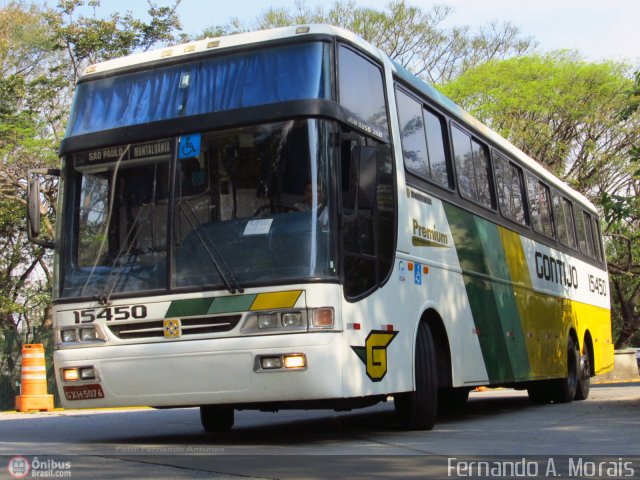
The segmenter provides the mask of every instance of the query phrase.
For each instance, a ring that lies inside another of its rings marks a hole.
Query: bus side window
[[[384,135],[388,135],[388,128],[386,104],[383,85],[382,71],[380,67],[342,44],[339,49],[339,87],[340,103],[357,116],[361,120],[375,127]]]
[[[430,178],[426,139],[421,105],[400,90],[396,90],[397,103],[400,131],[401,142],[405,166],[410,171],[424,178]]]
[[[575,220],[577,237],[579,250],[583,253],[587,255],[591,256],[591,252],[589,249],[589,244],[587,240],[584,212],[579,208],[577,208],[575,214]]]
[[[568,241],[569,241],[568,245],[575,249],[577,248],[576,231],[574,221],[574,216],[573,205],[569,199],[563,198],[563,208],[567,224]]]
[[[504,216],[523,225],[526,225],[526,218],[523,199],[523,191],[522,170],[517,166],[509,162],[509,160],[495,150],[493,155],[497,189],[500,209]]]
[[[527,173],[527,186],[529,201],[531,223],[535,232],[541,233],[553,239],[554,235],[553,219],[551,213],[549,188],[535,177]]]
[[[448,161],[445,148],[444,135],[446,131],[444,127],[444,120],[436,114],[425,108],[417,101],[399,89],[396,89],[396,95],[401,141],[405,166],[411,172],[423,178],[428,179],[446,188],[450,188]]]
[[[605,254],[604,247],[602,241],[602,236],[600,228],[600,223],[598,218],[594,217],[593,219],[594,223],[594,244],[597,254],[598,260],[605,262]]]
[[[451,188],[451,183],[449,177],[449,163],[447,153],[445,146],[444,136],[446,131],[445,126],[444,119],[438,115],[426,109],[423,109],[424,119],[426,130],[428,152],[429,156],[430,178],[436,183],[447,188]]]
[[[456,126],[452,124],[452,133],[453,147],[457,169],[457,176],[461,195],[466,198],[488,208],[494,208],[494,204],[490,180],[491,176],[490,171],[488,150],[486,146],[477,141]]]
[[[583,211],[584,219],[585,232],[587,251],[586,253],[591,257],[594,257],[594,241],[592,229],[591,216],[587,212]]]

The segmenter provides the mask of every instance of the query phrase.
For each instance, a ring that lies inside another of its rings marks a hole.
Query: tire
[[[230,431],[234,423],[234,408],[227,406],[205,405],[200,407],[200,415],[202,427],[206,432],[213,433],[222,433]]]
[[[399,421],[404,428],[412,430],[431,430],[434,426],[437,414],[438,398],[437,362],[435,348],[430,328],[426,323],[422,322],[418,328],[415,353],[415,391],[402,393],[394,395],[394,404]]]
[[[578,381],[580,365],[580,356],[577,344],[576,344],[571,336],[568,338],[567,353],[567,377],[555,381],[552,398],[557,403],[569,403],[575,398],[578,385]]]
[[[585,342],[583,346],[583,352],[580,357],[579,368],[578,383],[575,396],[575,400],[584,400],[588,398],[590,391],[591,366],[590,363],[590,351],[587,343]]]

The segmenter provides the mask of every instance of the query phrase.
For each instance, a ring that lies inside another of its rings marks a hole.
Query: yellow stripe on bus
[[[250,308],[251,311],[284,308],[290,308],[294,307],[298,299],[302,293],[302,290],[295,290],[293,291],[289,291],[266,293],[262,293],[257,295]]]

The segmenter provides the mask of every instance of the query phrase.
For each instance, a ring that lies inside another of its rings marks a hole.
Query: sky
[[[640,0],[407,0],[408,4],[428,10],[435,4],[451,5],[454,10],[446,25],[455,26],[467,25],[482,26],[493,20],[512,23],[520,29],[523,35],[532,37],[538,42],[540,50],[575,49],[590,61],[613,60],[626,61],[636,66],[640,65]],[[184,29],[187,33],[198,33],[210,26],[227,24],[233,16],[248,24],[270,7],[293,7],[297,0],[240,0],[234,1],[222,0],[182,0],[178,10]],[[98,14],[129,11],[142,18],[145,14],[147,2],[143,0],[103,0]],[[356,0],[356,5],[383,9],[391,0]],[[306,5],[313,6],[321,4],[330,7],[332,1],[306,0]],[[51,6],[56,4],[56,0],[38,0]],[[153,0],[159,5],[172,4],[167,0]],[[5,4],[10,0],[0,0]]]

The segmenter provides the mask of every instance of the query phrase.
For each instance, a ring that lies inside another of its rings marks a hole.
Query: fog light
[[[278,328],[279,326],[278,315],[274,313],[272,314],[262,314],[258,315],[258,327],[261,329],[265,329]]]
[[[74,329],[68,329],[66,330],[62,330],[61,333],[61,339],[63,343],[76,342],[78,341],[77,331]]]
[[[81,341],[94,341],[98,340],[96,328],[81,328],[79,331],[79,336]]]
[[[96,370],[92,367],[84,367],[86,368],[81,368],[79,371],[79,375],[81,380],[92,380],[96,378],[95,371]]]
[[[261,362],[260,362],[262,370],[263,369],[277,369],[282,368],[282,358],[279,356],[275,357],[261,357]]]
[[[77,368],[71,368],[67,369],[63,369],[62,371],[63,375],[63,379],[66,381],[77,381],[79,378],[79,372]]]
[[[321,308],[313,309],[312,318],[312,326],[315,328],[334,328],[334,313],[333,308],[327,307]]]
[[[284,364],[285,368],[298,369],[306,367],[306,358],[304,354],[293,354],[289,355],[284,355]]]

